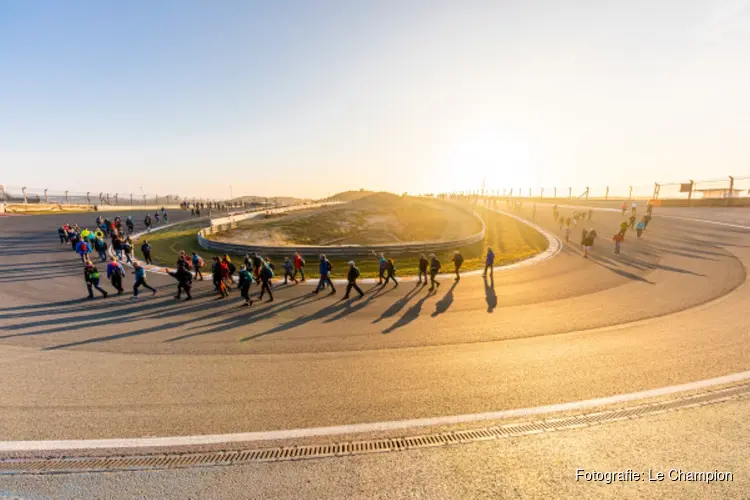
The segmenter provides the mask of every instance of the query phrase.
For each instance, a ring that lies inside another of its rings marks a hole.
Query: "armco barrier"
[[[426,253],[456,249],[477,243],[484,239],[486,230],[485,222],[476,212],[472,212],[473,216],[481,223],[481,230],[473,235],[460,239],[445,241],[407,243],[399,244],[355,245],[331,245],[327,246],[293,245],[276,246],[232,244],[208,239],[209,235],[227,231],[235,226],[235,222],[226,222],[222,224],[213,225],[200,231],[197,236],[199,244],[202,248],[220,253],[247,254],[255,252],[264,255],[281,255],[296,252],[306,255],[324,254],[333,257],[349,257],[369,255],[373,252],[378,253],[393,254],[416,253],[422,252]],[[248,218],[259,215],[254,213],[243,218]]]

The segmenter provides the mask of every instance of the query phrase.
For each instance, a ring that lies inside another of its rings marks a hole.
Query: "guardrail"
[[[475,211],[471,214],[481,223],[481,231],[464,238],[452,240],[395,244],[355,245],[287,245],[279,246],[234,244],[207,239],[208,235],[224,232],[236,227],[236,222],[220,224],[201,230],[197,236],[199,244],[202,248],[220,253],[247,254],[255,252],[264,255],[281,255],[296,252],[305,255],[325,254],[332,257],[349,257],[369,255],[373,252],[391,254],[418,253],[422,252],[426,253],[456,249],[477,243],[485,239],[486,227],[485,222]],[[257,213],[247,215],[257,216]],[[309,204],[306,208],[310,208]]]

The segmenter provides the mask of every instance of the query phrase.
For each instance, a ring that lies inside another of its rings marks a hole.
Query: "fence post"
[[[727,204],[730,205],[732,204],[734,185],[734,178],[733,176],[729,176],[730,183],[729,184],[729,191],[727,199]]]
[[[159,206],[159,198],[158,194],[156,195],[155,196],[155,205]]]
[[[103,205],[103,200],[104,200],[103,196],[103,192],[100,192],[99,197],[100,206],[101,205]]]
[[[688,193],[688,204],[690,207],[694,186],[694,180],[690,180],[690,189]]]
[[[86,193],[87,203],[89,205],[91,205],[90,196],[90,192],[88,192]]]
[[[133,193],[130,193],[130,205],[133,206]]]
[[[26,191],[27,189],[26,187],[22,187],[22,191],[24,200],[24,204],[26,204],[28,203]]]
[[[529,198],[533,197],[532,196],[532,188],[529,188]]]
[[[114,197],[115,201],[115,205],[118,205],[119,204],[118,197],[118,193],[115,193]]]
[[[69,196],[69,191],[66,190],[65,192],[65,196],[66,204],[69,205],[70,205]]]
[[[544,188],[542,187],[540,191],[540,199],[543,199],[544,193]]]
[[[146,195],[147,194],[143,194],[143,197],[144,207],[147,206]]]
[[[572,187],[569,187],[569,199],[572,199]]]
[[[556,200],[557,196],[557,187],[554,187],[554,197]]]
[[[46,187],[44,190],[45,203],[47,204],[49,203],[48,196],[48,190]]]
[[[629,193],[628,200],[631,200],[632,198],[632,191],[633,187],[631,186],[629,186]]]
[[[111,205],[110,194],[111,193],[107,193],[106,200],[108,205]]]
[[[606,186],[605,195],[605,201],[608,200],[609,186]]]

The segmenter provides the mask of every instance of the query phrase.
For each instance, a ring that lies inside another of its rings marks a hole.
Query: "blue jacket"
[[[494,263],[494,259],[495,255],[493,251],[490,249],[488,249],[486,259],[486,265],[493,265]]]
[[[85,241],[81,240],[76,245],[76,252],[81,255],[88,254],[91,250],[88,245]]]
[[[110,261],[107,266],[107,278],[110,279],[115,271],[116,268],[121,277],[125,275],[124,269],[120,263],[114,261]]]
[[[134,273],[137,280],[141,280],[145,278],[145,270],[144,268],[139,266],[140,267],[135,268],[135,272]]]
[[[324,259],[320,261],[319,266],[319,272],[321,276],[324,276],[329,274],[328,267],[328,263],[327,259]]]

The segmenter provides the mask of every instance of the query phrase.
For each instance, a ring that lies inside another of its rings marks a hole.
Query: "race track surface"
[[[385,421],[502,410],[588,399],[707,379],[750,369],[749,332],[745,315],[750,294],[745,280],[750,256],[750,216],[740,209],[660,209],[640,241],[629,231],[621,256],[613,254],[610,239],[621,221],[618,213],[599,211],[583,227],[595,227],[599,236],[590,259],[583,259],[579,246],[580,223],[560,255],[538,265],[496,273],[493,282],[470,276],[458,282],[445,279],[435,295],[411,282],[383,289],[365,285],[366,298],[342,302],[343,288],[334,296],[312,296],[308,286],[276,286],[274,303],[259,302],[242,309],[237,291],[227,300],[217,300],[209,281],[195,283],[193,302],[179,302],[172,298],[176,283],[167,276],[149,275],[149,282],[161,290],[157,296],[145,293],[135,302],[127,294],[88,301],[79,257],[59,242],[55,229],[64,222],[92,225],[94,214],[0,217],[0,423],[0,440],[85,439],[234,433]],[[548,209],[540,208],[537,223],[561,237]],[[723,226],[694,219],[722,221]],[[333,277],[343,277],[344,270],[336,269]],[[174,212],[173,221],[188,217]]]

